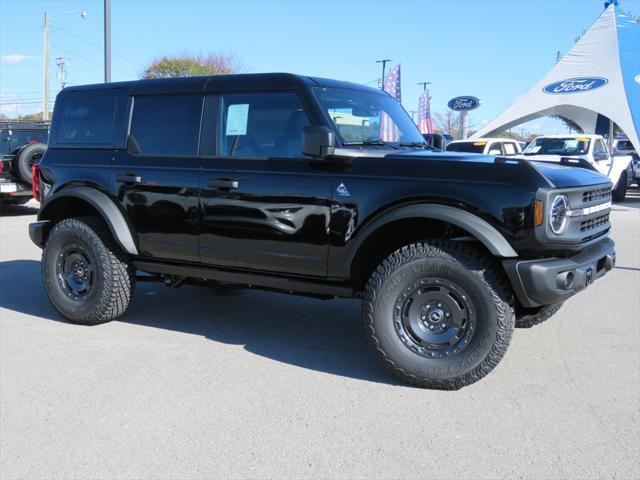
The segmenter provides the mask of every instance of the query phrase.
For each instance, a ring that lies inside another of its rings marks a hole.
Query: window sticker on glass
[[[246,135],[247,131],[249,104],[235,104],[228,107],[226,127],[226,136],[242,135]]]

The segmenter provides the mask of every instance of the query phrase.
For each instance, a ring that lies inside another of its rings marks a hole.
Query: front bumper
[[[567,258],[550,258],[534,260],[504,260],[503,265],[513,287],[515,295],[523,306],[529,308],[562,302],[585,288],[612,269],[615,264],[615,243],[609,238],[605,238],[574,256]]]

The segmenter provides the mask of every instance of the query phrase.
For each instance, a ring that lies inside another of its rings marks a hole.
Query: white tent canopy
[[[638,135],[640,128],[640,25],[612,3],[575,45],[536,86],[495,119],[475,133],[471,138],[484,137],[495,131],[504,130],[525,122],[548,115],[557,115],[571,120],[582,128],[585,133],[595,133],[598,114],[607,117],[616,123],[627,135],[636,149],[640,152],[640,141]]]

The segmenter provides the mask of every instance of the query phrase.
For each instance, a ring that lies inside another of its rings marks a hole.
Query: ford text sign
[[[465,111],[472,110],[480,106],[480,101],[478,98],[471,96],[461,96],[451,99],[447,104],[450,109],[457,111]]]
[[[564,80],[547,85],[541,90],[545,93],[550,94],[563,94],[578,93],[596,89],[604,86],[608,83],[607,79],[599,77],[582,77],[578,78],[573,78]]]

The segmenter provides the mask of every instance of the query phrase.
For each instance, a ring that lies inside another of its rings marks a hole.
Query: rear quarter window
[[[50,137],[50,147],[71,148],[77,147],[92,148],[119,148],[123,146],[126,127],[126,115],[127,99],[113,92],[102,94],[68,95],[58,99],[55,106]]]

